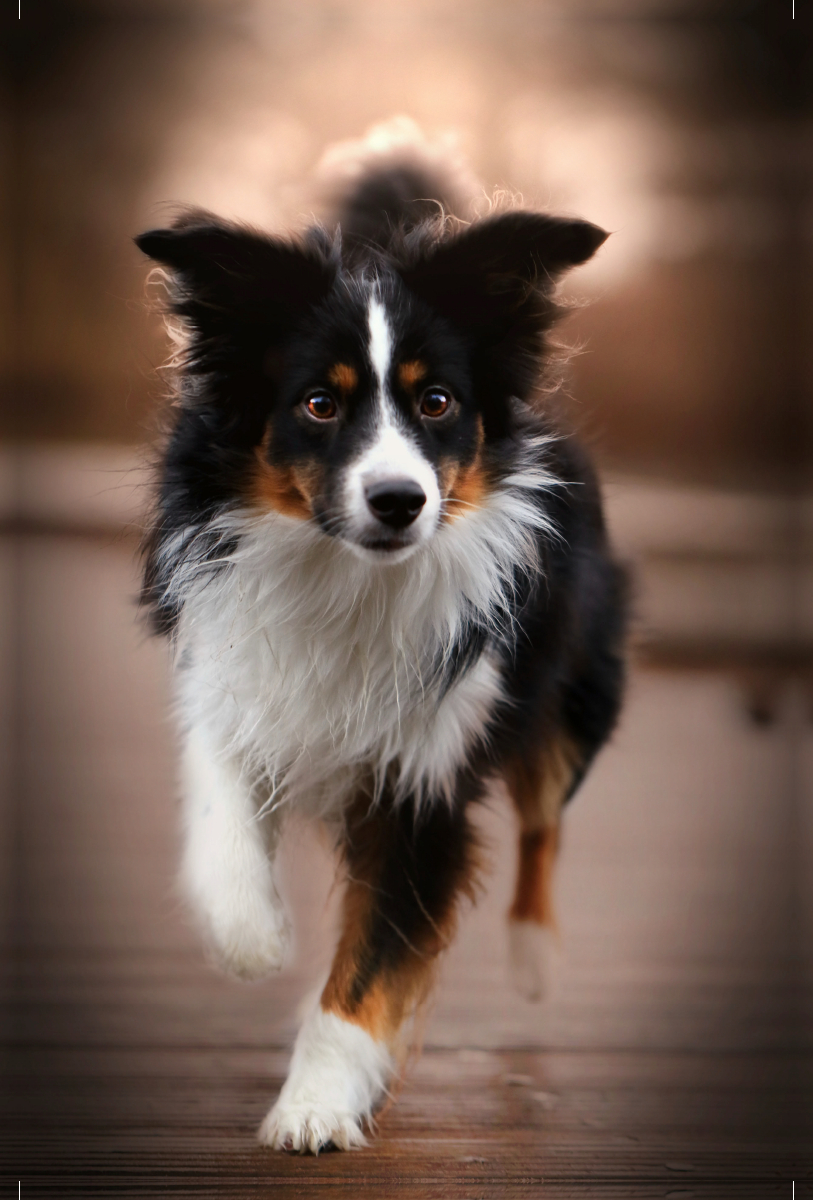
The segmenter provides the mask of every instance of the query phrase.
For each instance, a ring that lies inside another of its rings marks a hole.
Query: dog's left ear
[[[292,241],[259,234],[206,213],[191,212],[168,228],[149,231],[134,240],[143,253],[169,269],[175,281],[171,310],[185,318],[203,338],[221,337],[236,328],[261,327],[269,337],[289,327],[294,320],[325,297],[335,278],[336,270],[327,241],[315,230],[310,240]]]
[[[609,234],[589,222],[515,210],[481,220],[440,243],[404,267],[401,273],[407,286],[458,325],[479,330],[524,317],[545,325],[545,314],[554,312],[548,301],[560,274],[589,260]]]

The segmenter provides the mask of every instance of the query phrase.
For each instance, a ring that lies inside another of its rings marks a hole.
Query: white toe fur
[[[375,1040],[362,1028],[318,1007],[310,1014],[300,1030],[294,1049],[289,1075],[277,1101],[261,1125],[258,1136],[261,1142],[275,1149],[316,1153],[330,1143],[345,1150],[365,1144],[363,1127],[383,1098],[394,1069],[394,1060],[386,1045]]]
[[[556,935],[550,927],[528,920],[509,920],[509,960],[512,979],[516,990],[529,1001],[538,1001],[549,998],[555,988],[558,964],[558,949]]]

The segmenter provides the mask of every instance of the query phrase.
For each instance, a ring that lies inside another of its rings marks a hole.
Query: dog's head
[[[263,236],[201,214],[136,239],[142,251],[172,271],[174,309],[190,330],[181,398],[186,425],[173,453],[192,459],[201,494],[278,512],[293,520],[316,521],[326,535],[343,539],[362,557],[381,562],[398,562],[431,539],[437,529],[481,504],[495,483],[512,437],[512,398],[526,399],[536,383],[546,332],[557,314],[552,291],[559,274],[589,258],[607,236],[587,222],[512,210],[450,232],[432,224],[411,231],[385,252],[353,253],[343,262],[339,243],[317,230],[297,242]]]

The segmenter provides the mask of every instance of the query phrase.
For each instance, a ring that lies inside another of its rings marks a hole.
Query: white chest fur
[[[244,535],[227,571],[187,589],[179,633],[179,698],[183,721],[205,730],[219,751],[235,754],[269,782],[272,798],[316,811],[329,811],[349,798],[363,773],[381,786],[387,777],[402,792],[424,797],[449,795],[455,772],[486,724],[501,693],[500,669],[488,652],[443,695],[438,666],[460,629],[466,600],[453,573],[440,567],[436,555],[417,555],[405,563],[381,569],[362,562],[340,545],[309,529],[265,521]]]

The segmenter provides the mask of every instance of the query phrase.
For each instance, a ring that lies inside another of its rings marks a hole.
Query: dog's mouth
[[[356,542],[362,549],[386,555],[416,545],[415,538],[400,536],[381,537],[360,539]]]
[[[387,537],[369,537],[361,539],[352,539],[348,543],[357,555],[368,562],[376,562],[384,564],[400,562],[409,557],[419,546],[419,540],[413,537],[397,536]]]
[[[419,548],[422,540],[411,531],[397,533],[370,531],[363,535],[345,533],[342,539],[357,556],[368,562],[377,562],[383,564],[401,562]]]
[[[382,525],[378,528],[370,527],[361,530],[354,528],[352,522],[339,519],[327,513],[316,510],[315,518],[322,531],[329,537],[337,539],[349,548],[359,557],[369,562],[378,562],[382,563],[400,561],[407,557],[419,547],[424,540],[414,526],[401,530],[391,530]]]

